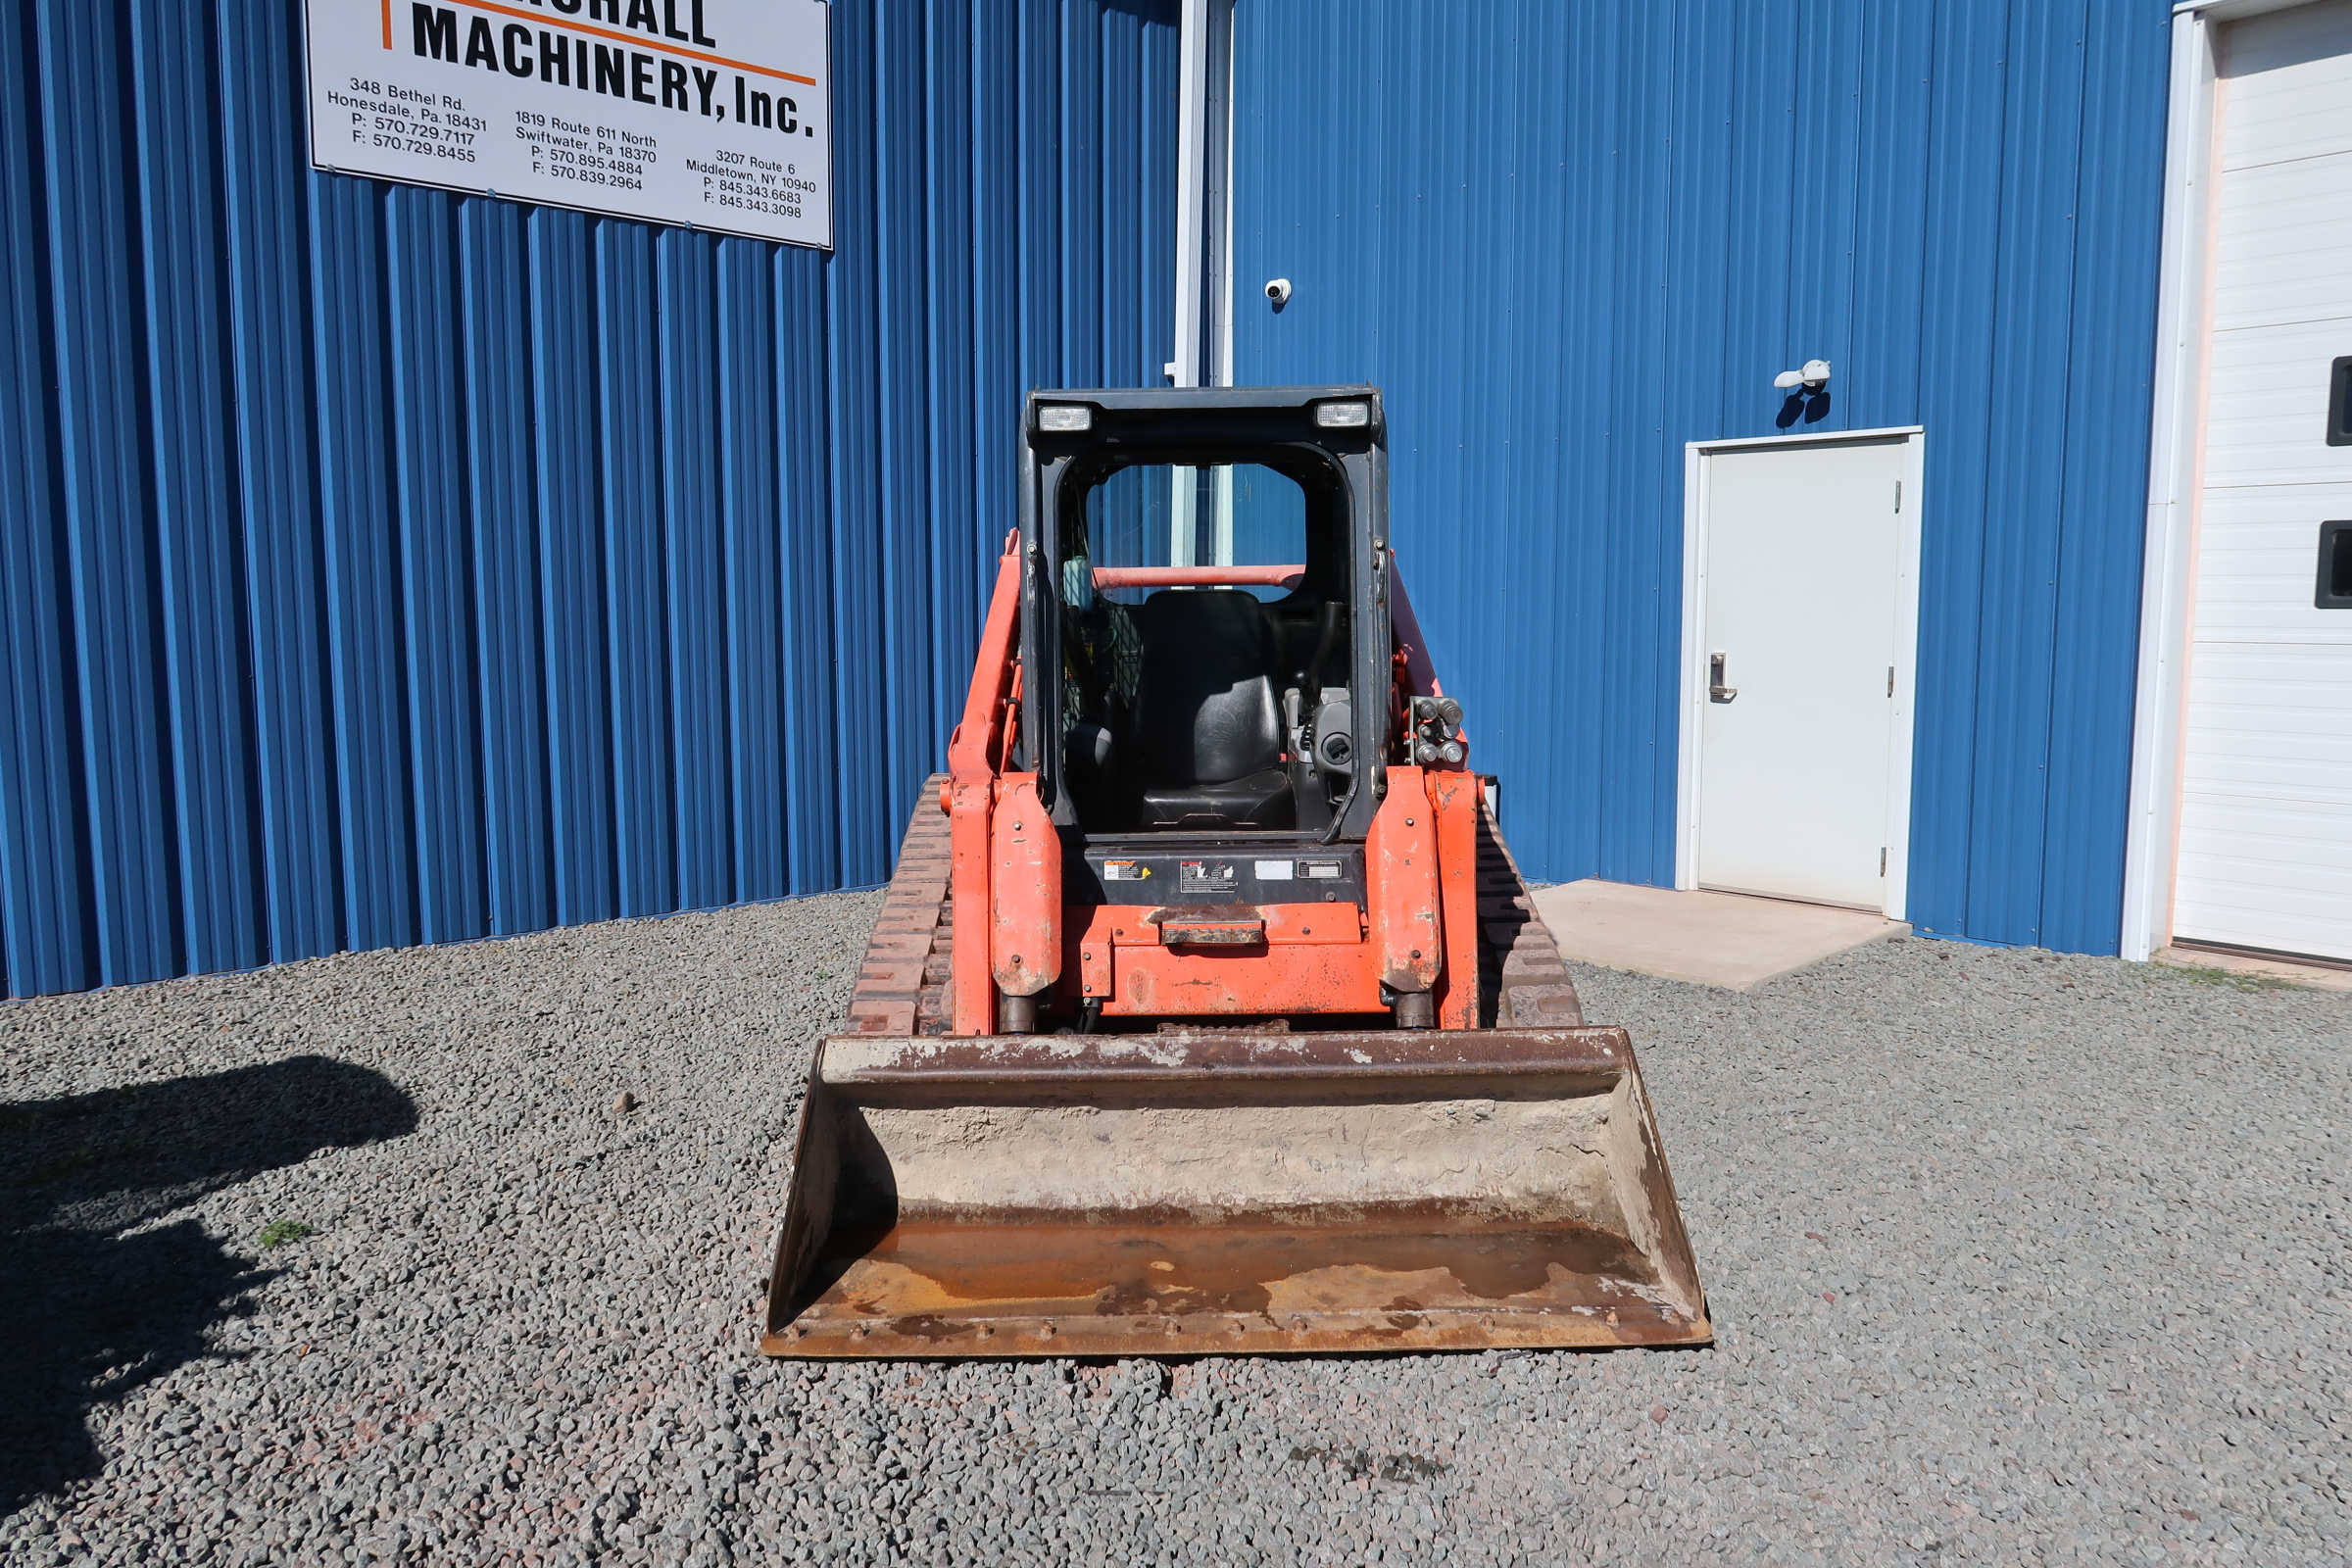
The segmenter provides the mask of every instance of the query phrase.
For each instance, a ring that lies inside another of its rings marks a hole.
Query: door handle
[[[1725,684],[1728,657],[1725,653],[1717,652],[1709,655],[1709,669],[1710,683],[1708,689],[1709,700],[1718,703],[1729,703],[1738,697],[1738,689]]]

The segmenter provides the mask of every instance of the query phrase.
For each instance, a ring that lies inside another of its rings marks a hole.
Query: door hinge
[[[1895,481],[1894,494],[1894,512],[1899,514],[1902,510],[1902,498],[1903,482],[1899,479]]]
[[[1888,666],[1887,670],[1886,691],[1886,696],[1890,699],[1894,693],[1895,666]]]
[[[1887,852],[1886,847],[1882,847],[1880,871],[1880,875],[1883,879],[1886,873]]]

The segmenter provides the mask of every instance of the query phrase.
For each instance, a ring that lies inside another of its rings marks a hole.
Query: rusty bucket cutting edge
[[[819,1049],[804,1111],[760,1349],[784,1357],[1001,1357],[1685,1346],[1711,1340],[1703,1295],[1630,1042],[1617,1028],[1407,1032],[831,1039]]]

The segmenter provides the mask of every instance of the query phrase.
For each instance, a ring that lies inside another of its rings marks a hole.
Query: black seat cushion
[[[1296,813],[1289,771],[1278,766],[1237,780],[1214,784],[1146,786],[1141,795],[1141,826],[1214,830],[1232,828],[1286,828],[1295,825]]]
[[[1143,606],[1137,715],[1137,743],[1127,776],[1140,795],[1143,826],[1281,827],[1295,820],[1288,778],[1281,764],[1281,719],[1272,680],[1276,644],[1260,603],[1250,594],[1229,590],[1162,590]]]

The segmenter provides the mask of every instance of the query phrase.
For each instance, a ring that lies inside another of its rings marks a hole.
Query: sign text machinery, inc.
[[[831,247],[829,9],[821,0],[307,0],[312,163],[320,169],[823,248]]]

